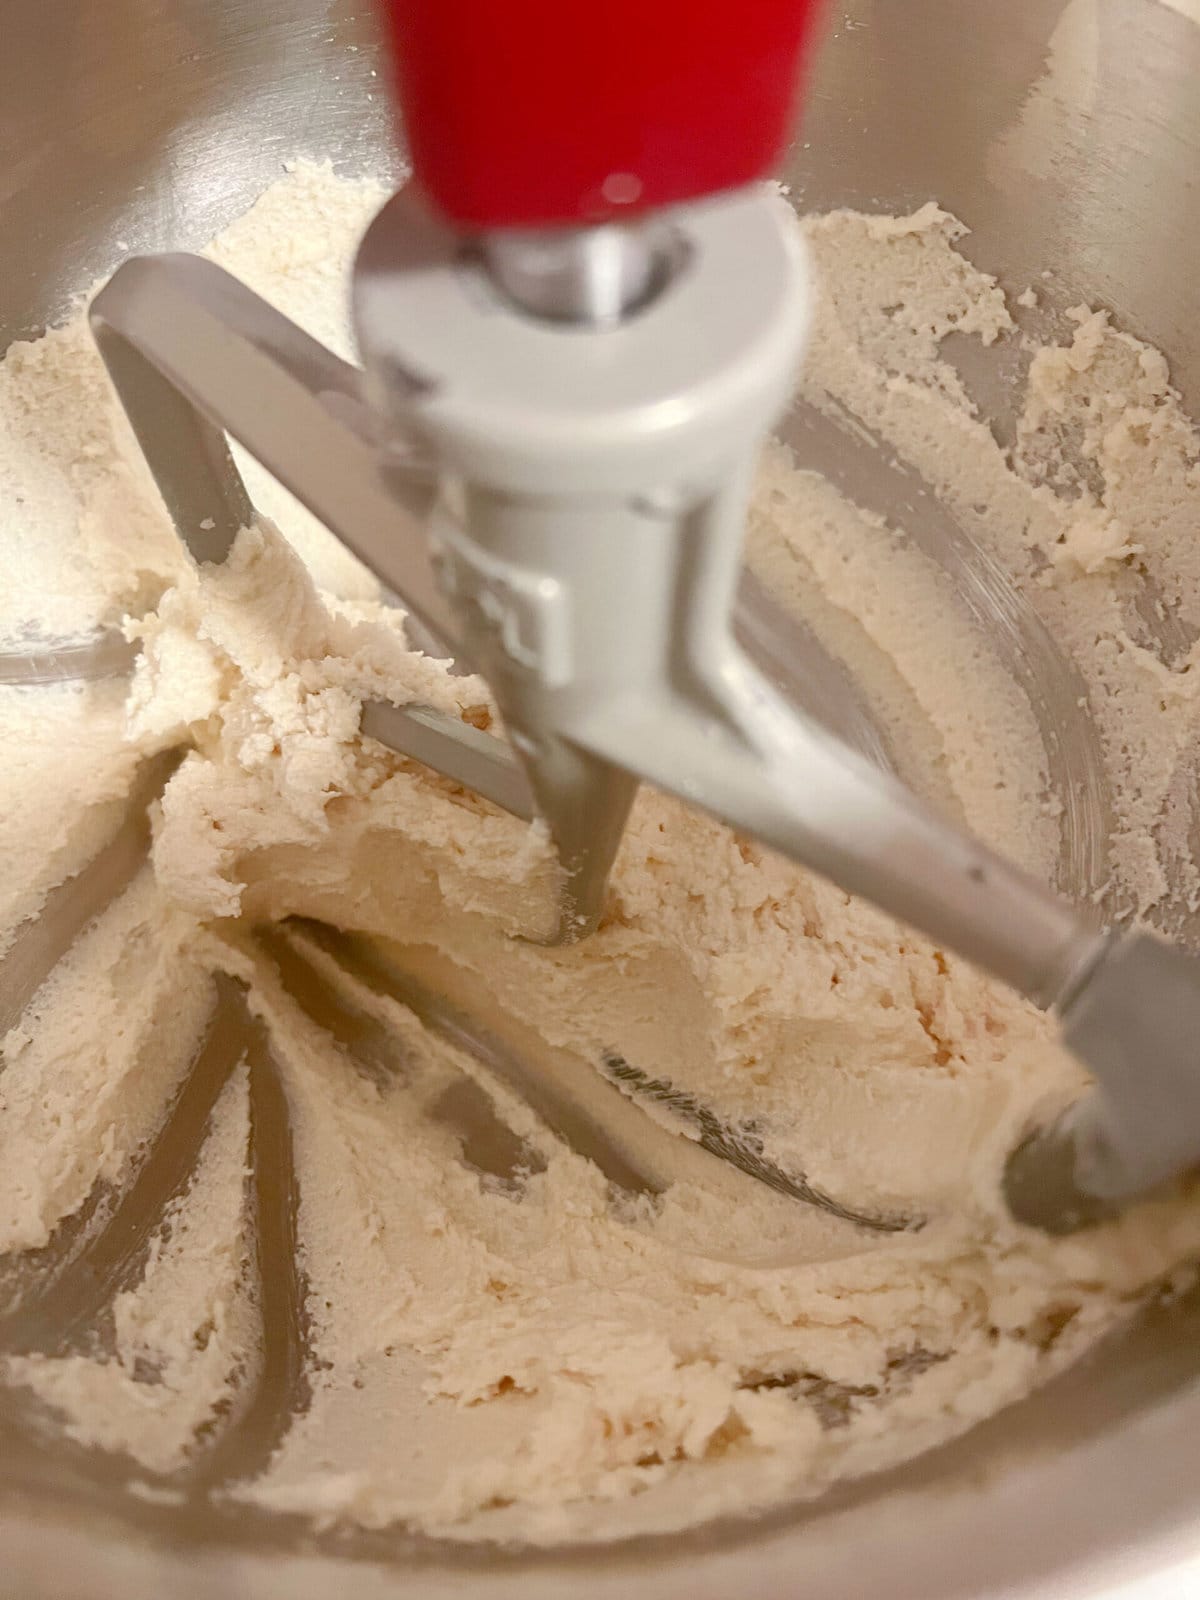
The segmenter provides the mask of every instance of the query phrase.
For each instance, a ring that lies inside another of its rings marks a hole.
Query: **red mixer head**
[[[539,227],[597,222],[738,187],[766,174],[784,146],[791,124],[801,54],[820,0],[607,0],[603,6],[582,6],[567,0],[381,0],[395,58],[397,82],[409,147],[418,180],[444,217],[465,228]]]

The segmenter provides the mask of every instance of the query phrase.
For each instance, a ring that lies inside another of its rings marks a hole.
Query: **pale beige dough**
[[[89,803],[110,800],[138,753],[191,743],[158,811],[152,866],[87,938],[6,1043],[0,1103],[0,1252],[42,1247],[98,1183],[121,1185],[185,1064],[172,1048],[203,1009],[212,964],[242,973],[271,1032],[291,1111],[311,1352],[310,1395],[265,1472],[226,1490],[263,1507],[379,1527],[400,1521],[449,1538],[611,1538],[773,1504],[915,1455],[1018,1399],[1074,1360],[1200,1249],[1200,1210],[1189,1200],[1142,1206],[1114,1226],[1058,1243],[1011,1224],[997,1199],[1002,1160],[1028,1122],[1082,1081],[1034,1010],[860,903],[676,803],[647,792],[636,802],[602,931],[578,949],[545,950],[519,937],[546,927],[556,882],[547,838],[356,737],[362,697],[384,694],[487,720],[487,688],[407,650],[402,623],[358,566],[259,473],[251,483],[270,524],[245,531],[225,569],[189,570],[174,551],[79,325],[17,350],[0,369],[0,414],[9,424],[4,470],[30,492],[6,512],[13,540],[38,552],[10,625],[76,629],[126,614],[143,656],[121,707],[111,687],[4,702],[21,751],[13,782],[26,798],[70,762],[73,805],[57,795],[38,827],[8,828],[14,922],[90,845]],[[1083,676],[1115,827],[1107,864],[1109,900],[1171,922],[1200,888],[1188,848],[1197,690],[1190,668],[1200,611],[1197,445],[1161,358],[1083,307],[1058,344],[1032,354],[1014,454],[999,445],[941,345],[950,332],[1002,350],[1018,337],[1001,290],[955,249],[963,227],[931,204],[907,219],[837,213],[806,224],[823,287],[805,396],[847,408],[919,469],[968,534],[998,560]],[[845,656],[887,726],[904,773],[1029,869],[1052,878],[1064,844],[1052,764],[1029,702],[934,560],[774,446],[764,455],[747,543],[761,577]],[[662,1196],[616,1194],[594,1163],[550,1134],[530,1107],[394,1003],[365,995],[413,1069],[385,1086],[355,1067],[229,930],[298,913],[369,933],[451,973],[462,995],[583,1093],[608,1052],[699,1098],[733,1126],[752,1123],[767,1155],[853,1205],[927,1218],[921,1230],[880,1236],[770,1191],[700,1151],[669,1117],[637,1114],[637,1157],[667,1185]],[[164,1238],[117,1312],[115,1347],[101,1354],[9,1359],[7,1377],[36,1391],[75,1439],[129,1452],[153,1497],[196,1452],[195,1432],[256,1371],[255,1290],[242,1206],[245,1085],[235,1078],[219,1106],[199,1170],[177,1213],[197,1225]],[[346,350],[342,307],[348,256],[379,192],[302,165],[219,240],[212,253],[324,339]],[[529,1161],[511,1184],[480,1176],[429,1108],[465,1079],[479,1079]],[[200,1318],[218,1330],[198,1355],[185,1347]],[[39,425],[33,384],[58,397]],[[152,1370],[170,1403],[143,1405]],[[46,602],[59,559],[70,580]],[[1159,601],[1178,627],[1155,630]],[[49,703],[57,741],[38,731]]]

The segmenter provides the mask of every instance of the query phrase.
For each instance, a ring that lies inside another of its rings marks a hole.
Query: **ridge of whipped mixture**
[[[576,949],[529,943],[551,914],[556,872],[547,837],[357,734],[364,697],[428,703],[486,728],[494,716],[486,685],[408,649],[402,617],[358,564],[259,469],[244,463],[260,519],[220,568],[194,569],[178,551],[81,320],[10,351],[0,367],[0,482],[11,583],[0,616],[4,647],[121,621],[141,650],[130,681],[0,690],[8,772],[0,850],[0,926],[11,934],[110,834],[141,762],[161,750],[186,750],[155,808],[149,862],[64,957],[4,1041],[0,1079],[0,1291],[0,1370],[37,1422],[117,1458],[135,1491],[159,1500],[209,1494],[328,1523],[409,1527],[452,1539],[610,1539],[770,1506],[913,1457],[1033,1391],[1186,1271],[1200,1249],[1200,1208],[1187,1196],[1138,1205],[1119,1221],[1062,1241],[1014,1225],[998,1198],[1003,1158],[1025,1128],[1076,1093],[1083,1076],[1032,1007],[867,906],[674,801],[644,790],[634,807],[600,932]],[[930,203],[908,218],[835,213],[806,221],[821,297],[800,398],[819,417],[848,414],[919,474],[954,535],[928,539],[806,466],[804,428],[764,452],[747,535],[751,567],[853,673],[902,775],[1043,879],[1062,879],[1077,819],[1052,731],[1058,692],[1094,761],[1097,859],[1067,886],[1176,930],[1200,902],[1192,848],[1200,620],[1200,447],[1161,357],[1082,305],[1055,329],[1030,289],[1014,304],[956,249],[965,228]],[[210,1014],[215,971],[244,980],[285,1106],[297,1205],[270,1236],[278,1253],[295,1231],[295,1265],[271,1258],[250,1173],[263,1131],[263,1061],[232,1070],[196,1131],[196,1158],[109,1306],[64,1349],[20,1339],[29,1268],[102,1222],[153,1156]],[[209,253],[343,354],[348,258],[382,191],[297,165]],[[862,1213],[911,1219],[913,1227],[878,1232],[756,1180],[697,1141],[699,1106],[758,1158]],[[432,1024],[415,994],[444,994],[521,1057],[540,1096],[488,1068]],[[261,1330],[281,1291],[298,1297],[304,1370],[267,1424],[257,1399],[273,1356]],[[952,359],[966,347],[1009,361],[1018,404],[1015,434],[999,443]],[[1018,644],[981,626],[958,582],[965,563],[1009,586]],[[546,1108],[563,1102],[613,1119],[615,1150],[600,1156]],[[344,929],[371,959],[348,968],[312,922],[271,933],[290,917]],[[225,1432],[253,1414],[256,1448],[210,1467]],[[663,1091],[641,1104],[609,1083],[622,1064]],[[356,1022],[343,1038],[312,996],[328,992]],[[382,969],[408,974],[393,992],[370,976]]]

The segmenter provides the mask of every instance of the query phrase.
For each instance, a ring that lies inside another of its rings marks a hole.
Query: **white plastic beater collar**
[[[353,305],[356,331],[376,404],[426,441],[442,469],[495,492],[536,498],[681,493],[692,499],[725,481],[733,467],[758,445],[793,393],[810,321],[809,272],[796,215],[779,196],[757,189],[672,213],[681,260],[668,285],[649,303],[616,326],[598,328],[531,317],[500,292],[478,253],[438,222],[407,189],[387,203],[365,235],[354,270]]]

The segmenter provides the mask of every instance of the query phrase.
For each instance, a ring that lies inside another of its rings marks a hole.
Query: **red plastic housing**
[[[802,50],[821,0],[541,0],[380,0],[395,59],[396,82],[411,156],[419,182],[445,216],[466,229],[574,224],[670,204],[745,184],[768,173],[791,131]]]

